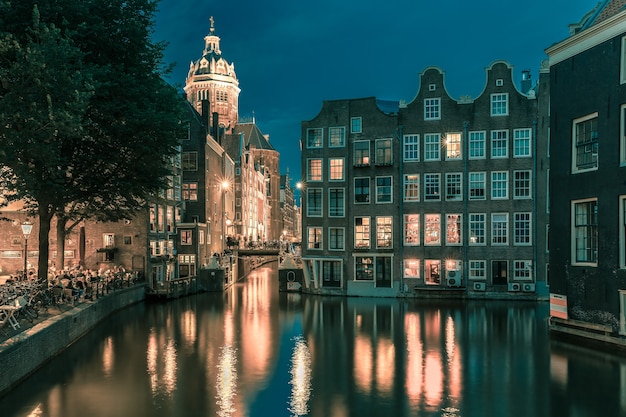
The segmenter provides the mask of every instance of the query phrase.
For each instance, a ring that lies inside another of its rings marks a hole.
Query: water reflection
[[[22,416],[81,417],[128,416],[173,417],[252,417],[443,416],[450,417],[529,416],[538,417],[626,415],[626,359],[550,342],[546,321],[548,306],[517,303],[461,303],[352,298],[330,298],[278,293],[276,271],[264,268],[222,294],[204,294],[158,305],[139,305],[112,316],[95,332],[89,334],[0,401],[2,417]]]

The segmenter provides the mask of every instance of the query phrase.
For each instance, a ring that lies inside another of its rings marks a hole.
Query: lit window
[[[508,171],[497,171],[492,173],[492,177],[491,186],[492,192],[491,199],[508,199]]]
[[[370,246],[370,217],[355,217],[355,249],[368,249]]]
[[[329,181],[344,181],[344,158],[329,158]]]
[[[420,229],[419,214],[408,214],[404,216],[404,244],[407,246],[415,246],[420,244]]]
[[[440,160],[441,137],[440,134],[424,134],[424,161],[436,161]]]
[[[500,93],[496,94],[491,94],[491,116],[503,116],[508,115],[508,93]]]
[[[375,164],[379,166],[386,165],[391,165],[393,162],[392,143],[392,139],[379,139],[375,141],[375,149],[376,157]]]
[[[425,228],[424,245],[441,245],[441,214],[425,214]]]
[[[195,183],[183,183],[182,186],[182,196],[183,200],[190,201],[197,201],[198,198],[197,189],[198,184],[194,182]]]
[[[323,146],[323,130],[320,128],[312,128],[307,130],[307,148],[319,148]]]
[[[597,169],[598,165],[598,112],[574,121],[573,132],[574,164],[573,171],[581,171],[593,169]]]
[[[458,160],[462,158],[461,145],[461,133],[448,133],[445,138],[446,152],[446,160]]]
[[[415,161],[419,161],[420,157],[419,148],[419,135],[404,135],[403,141],[404,145],[404,162]]]
[[[446,245],[460,245],[462,237],[462,229],[461,214],[446,214]]]
[[[483,213],[473,213],[469,215],[469,245],[484,245],[486,241],[485,240],[485,227],[486,215]]]
[[[406,278],[420,278],[420,261],[417,259],[405,259],[404,262],[404,273],[403,277]]]
[[[355,203],[369,203],[370,199],[370,178],[365,177],[361,178],[355,178],[354,183],[355,184],[354,191],[355,199]]]
[[[462,173],[446,173],[446,201],[461,201],[463,197],[462,196]]]
[[[308,227],[308,249],[322,249],[322,227]]]
[[[404,201],[410,202],[411,201],[420,201],[419,187],[419,183],[420,179],[419,174],[405,174],[404,177]]]
[[[429,173],[424,175],[425,182],[424,186],[425,194],[425,201],[433,201],[437,200],[437,201],[441,199],[440,194],[440,173]]]
[[[343,217],[345,210],[345,192],[343,188],[329,188],[329,201],[328,205],[329,217]]]
[[[361,133],[362,131],[362,118],[360,117],[352,117],[351,120],[351,133]]]
[[[491,224],[492,222],[491,233],[492,237],[491,242],[494,245],[508,245],[508,213],[493,213],[491,216]]]
[[[424,100],[424,120],[438,120],[441,118],[440,105],[440,98],[430,98]]]
[[[531,213],[514,213],[514,245],[531,245]]]
[[[574,251],[573,258],[575,263],[596,264],[598,252],[598,211],[597,200],[582,201],[573,202],[573,227],[572,234],[574,241],[573,249]]]
[[[322,168],[322,159],[307,159],[307,182],[318,181],[322,181],[323,177]]]
[[[307,188],[307,217],[322,217],[322,189],[318,188]]]
[[[377,248],[392,248],[393,244],[393,231],[392,216],[381,216],[376,218]]]
[[[513,143],[514,153],[514,157],[532,157],[531,144],[531,129],[515,129],[514,132]]]
[[[192,245],[192,230],[180,230],[181,241],[181,245]]]
[[[386,176],[384,177],[376,177],[376,203],[392,203],[392,176]]]
[[[354,166],[368,166],[370,163],[370,145],[369,141],[354,141]]]
[[[508,158],[508,130],[497,130],[491,132],[491,158]]]
[[[345,127],[329,127],[329,147],[345,147]]]
[[[525,170],[523,171],[514,171],[514,199],[531,199],[531,171]]]
[[[427,285],[439,285],[441,281],[440,271],[441,265],[441,260],[425,260],[425,271],[424,276],[425,274],[424,280]]]

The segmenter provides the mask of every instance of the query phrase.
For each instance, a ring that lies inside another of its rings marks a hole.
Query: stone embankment
[[[59,310],[57,314],[51,314],[44,320],[8,338],[0,339],[0,396],[7,394],[14,386],[36,371],[43,365],[88,332],[114,312],[141,301],[145,300],[145,285],[136,285],[131,287],[117,290],[93,301],[85,301],[66,311]]]

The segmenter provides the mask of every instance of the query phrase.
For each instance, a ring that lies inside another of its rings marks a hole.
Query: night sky
[[[419,74],[430,65],[444,70],[447,91],[454,98],[464,95],[478,96],[484,88],[486,67],[498,60],[505,60],[513,66],[515,82],[519,86],[522,70],[529,69],[533,80],[537,80],[541,61],[548,58],[543,50],[569,36],[568,24],[577,22],[597,5],[598,0],[526,0],[522,1],[496,0],[444,0],[428,2],[421,0],[318,0],[314,2],[289,1],[161,0],[153,39],[168,42],[164,61],[177,65],[167,81],[183,87],[190,62],[200,58],[204,47],[204,38],[209,32],[211,15],[215,20],[215,34],[220,37],[222,56],[235,67],[241,90],[239,101],[240,117],[255,116],[258,125],[281,155],[281,172],[288,170],[294,182],[300,179],[300,126],[302,121],[313,119],[319,111],[323,100],[360,98],[374,96],[380,99],[411,102],[419,89]]]

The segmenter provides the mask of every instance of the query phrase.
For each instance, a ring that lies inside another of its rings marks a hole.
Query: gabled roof
[[[586,14],[578,24],[569,25],[571,34],[577,33],[603,21],[617,14],[626,9],[626,0],[603,0],[597,4],[596,7]]]
[[[244,135],[244,142],[246,146],[250,145],[250,146],[258,149],[275,150],[266,138],[259,128],[253,121],[249,123],[241,123],[237,124],[233,130],[233,135],[237,136],[241,133],[245,134]]]

